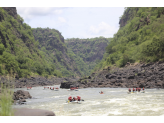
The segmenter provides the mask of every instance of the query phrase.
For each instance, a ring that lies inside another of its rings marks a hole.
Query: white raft
[[[68,89],[68,91],[80,91],[77,89],[72,89],[74,90]]]
[[[133,94],[137,92],[135,92],[126,92],[129,94]]]
[[[71,101],[70,103],[69,99],[67,102],[66,100],[66,103],[71,104],[81,104],[81,101]]]
[[[134,91],[136,92],[127,92],[128,94],[132,94],[141,93],[145,93],[145,91],[139,91],[141,92],[136,91],[138,92]]]

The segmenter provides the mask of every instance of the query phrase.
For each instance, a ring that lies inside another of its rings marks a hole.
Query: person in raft
[[[129,92],[131,92],[131,89],[129,87]]]
[[[138,89],[136,86],[136,91],[137,93]]]
[[[142,90],[144,91],[144,86]]]
[[[81,97],[79,96],[77,96],[77,100],[80,101],[81,99]]]
[[[68,99],[70,102],[73,100],[71,96],[69,96]]]
[[[138,88],[138,92],[140,92],[141,88]]]
[[[133,93],[135,91],[134,87],[133,89]]]
[[[100,93],[102,94],[104,92],[101,91]]]
[[[78,99],[75,97],[73,97],[73,101],[76,101]]]

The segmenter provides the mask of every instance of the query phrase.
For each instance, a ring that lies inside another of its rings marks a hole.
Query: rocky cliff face
[[[12,16],[16,19],[17,17],[17,12],[16,7],[2,7],[4,10],[8,12],[8,14]]]
[[[119,22],[120,26],[121,27],[125,26],[127,23],[127,21],[131,20],[135,15],[139,9],[139,7],[135,7],[135,9],[132,13],[131,9],[132,10],[131,8],[128,8],[125,10],[123,15]]]

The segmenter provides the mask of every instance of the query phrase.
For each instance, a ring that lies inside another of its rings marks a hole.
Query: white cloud
[[[67,22],[66,21],[63,17],[58,17],[58,20],[63,23]]]
[[[104,22],[99,23],[97,26],[92,26],[94,25],[90,26],[89,31],[91,34],[96,35],[103,35],[101,36],[106,35],[110,35],[116,33],[118,30],[118,28],[110,25]]]
[[[58,15],[60,15],[63,11],[62,9],[64,8],[56,7],[17,7],[17,13],[21,15],[19,16],[21,16],[26,20],[28,21],[32,19],[33,18],[40,16],[55,15],[53,14]]]

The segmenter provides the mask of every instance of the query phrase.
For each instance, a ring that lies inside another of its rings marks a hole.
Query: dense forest
[[[55,75],[59,77],[63,76],[68,77],[82,76],[81,75],[81,74],[77,67],[76,63],[75,62],[72,58],[70,58],[68,54],[66,44],[65,46],[64,38],[58,30],[46,28],[33,28],[33,34],[35,38],[35,39],[38,43],[39,44],[38,47],[41,51],[41,53],[44,57],[45,55],[45,60],[50,64],[52,64],[56,67],[54,76]]]
[[[104,55],[103,59],[95,68],[95,70],[101,69],[106,67],[115,65],[119,67],[123,67],[128,62],[132,63],[139,62],[137,63],[143,62],[145,63],[158,61],[163,60],[164,60],[164,36],[163,38],[164,32],[164,8],[158,7],[127,7],[129,8],[125,8],[124,14],[120,18],[120,28],[117,33],[113,36],[113,38],[110,42],[110,43],[106,48],[106,52]]]
[[[5,75],[9,74],[18,78],[27,77],[34,75],[40,75],[46,77],[50,76],[65,77],[79,77],[90,74],[95,65],[100,62],[105,51],[105,48],[111,39],[108,39],[103,37],[87,39],[73,39],[75,38],[64,40],[64,38],[59,31],[55,29],[43,28],[31,28],[28,24],[24,23],[24,20],[17,13],[15,7],[1,7],[0,10],[0,75]]]
[[[17,14],[16,9],[15,7],[0,7],[0,74],[3,75],[10,74],[11,76],[20,77],[27,77],[35,74],[45,76],[54,74],[55,66],[52,64],[48,64],[41,52],[38,48],[38,42],[35,41],[32,31],[31,27],[27,24],[23,22],[25,21]]]
[[[86,75],[90,75],[89,74],[94,71],[92,71],[96,64],[98,64],[102,59],[105,52],[105,47],[108,45],[111,38],[105,38],[101,36],[100,37],[84,39],[75,38],[65,39],[65,42],[68,49],[69,56],[74,59],[76,63],[78,68],[82,74],[82,76]]]

